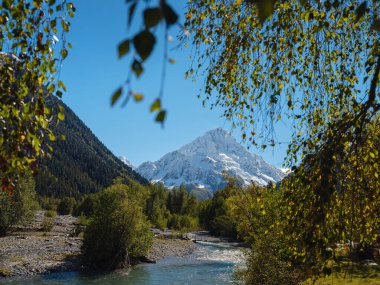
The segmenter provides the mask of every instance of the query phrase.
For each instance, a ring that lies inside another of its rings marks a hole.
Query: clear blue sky
[[[103,143],[117,156],[124,155],[136,166],[147,160],[155,161],[163,155],[180,147],[213,128],[222,127],[231,131],[231,124],[221,116],[222,111],[205,109],[197,97],[200,84],[184,79],[184,74],[190,64],[189,56],[190,48],[170,51],[170,56],[178,61],[174,64],[168,64],[165,90],[163,103],[168,112],[164,128],[154,122],[154,116],[149,113],[149,106],[157,95],[160,86],[162,62],[162,55],[161,48],[156,49],[148,62],[149,69],[135,85],[135,90],[145,94],[145,99],[141,104],[130,101],[126,107],[122,108],[118,106],[111,108],[110,103],[110,96],[127,77],[129,69],[130,59],[125,58],[121,61],[117,57],[117,44],[122,40],[128,37],[127,24],[127,8],[124,0],[113,0],[109,1],[99,0],[74,0],[77,11],[67,38],[74,46],[64,64],[61,76],[68,88],[63,100],[69,105]],[[280,167],[285,154],[285,146],[263,151],[251,147],[252,152],[262,155],[266,161]],[[288,139],[288,130],[285,124],[279,128],[277,136],[283,141]],[[177,11],[183,11],[180,4],[186,1],[172,1],[176,6]],[[237,129],[232,132],[240,142],[240,135]],[[175,39],[177,30],[171,29],[171,34]],[[203,82],[201,77],[197,82]],[[158,46],[162,46],[161,40]]]

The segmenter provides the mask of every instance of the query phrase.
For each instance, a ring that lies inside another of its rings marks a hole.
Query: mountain
[[[62,140],[58,139],[54,142],[48,142],[54,148],[50,158],[46,157],[39,160],[39,169],[36,179],[37,194],[57,197],[70,196],[77,197],[84,194],[97,192],[112,184],[113,180],[117,177],[122,177],[134,180],[144,184],[149,182],[121,161],[108,149],[104,145],[68,106],[53,97],[48,103],[56,112],[58,108],[58,104],[64,107],[65,120],[60,122],[57,126],[54,122],[50,126],[56,136],[64,135],[66,139]]]
[[[118,156],[118,157],[123,163],[129,167],[134,170],[136,170],[136,167],[126,158],[128,157],[122,156]]]
[[[212,192],[225,186],[226,182],[223,177],[222,171],[226,171],[230,175],[235,176],[243,186],[249,185],[253,182],[259,185],[267,185],[268,182],[278,182],[284,177],[284,173],[279,169],[264,161],[261,156],[253,154],[241,145],[232,137],[230,133],[220,128],[217,128],[206,133],[192,142],[175,151],[169,153],[165,155],[159,160],[155,162],[146,162],[140,165],[136,170],[144,177],[153,182],[162,182],[165,186],[169,187],[185,185],[188,190],[195,189],[198,194],[204,192],[209,196]]]

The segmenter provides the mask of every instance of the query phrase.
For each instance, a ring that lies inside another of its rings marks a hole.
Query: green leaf
[[[126,40],[125,40],[121,43],[119,44],[118,49],[118,57],[120,58],[122,57],[130,51],[130,40],[128,39]]]
[[[132,66],[132,70],[135,74],[137,78],[138,77],[142,74],[143,70],[143,68],[141,62],[135,59],[133,62],[131,68]]]
[[[147,58],[148,58],[151,53],[156,42],[156,40],[153,34],[147,30],[144,30],[138,34],[134,37],[133,42],[135,48],[137,52],[143,61]]]
[[[144,10],[144,19],[145,27],[148,29],[157,25],[161,20],[163,15],[161,9],[157,7],[158,8],[149,8]]]
[[[258,1],[256,5],[257,5],[258,15],[259,18],[262,23],[270,16],[272,15],[274,10],[274,6],[275,2],[271,0],[266,0],[268,1]]]
[[[160,123],[164,122],[166,116],[166,112],[165,110],[161,110],[157,115],[155,119],[157,122],[162,122]]]
[[[57,116],[58,118],[58,120],[63,121],[65,119],[65,115],[63,113],[59,112]]]
[[[61,25],[64,31],[67,32],[69,31],[69,25],[66,21],[62,20],[61,21]]]
[[[161,110],[161,102],[159,98],[157,98],[150,107],[150,112],[158,111]]]
[[[114,93],[112,96],[111,101],[111,106],[113,106],[118,100],[122,94],[122,87],[119,87]]]
[[[177,14],[170,6],[165,3],[162,8],[163,8],[164,18],[165,16],[165,21],[168,26],[172,25],[176,23],[178,19],[178,15]]]
[[[62,49],[61,51],[61,55],[63,60],[67,57],[68,53],[69,52],[65,49]]]

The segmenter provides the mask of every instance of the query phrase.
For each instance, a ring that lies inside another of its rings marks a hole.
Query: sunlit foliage
[[[21,0],[5,0],[1,2],[0,19],[0,156],[1,186],[3,190],[10,190],[14,188],[15,173],[21,173],[28,168],[36,171],[36,157],[45,153],[49,148],[43,148],[43,142],[46,138],[51,141],[57,140],[55,136],[49,129],[49,123],[53,120],[51,111],[45,104],[48,96],[56,96],[61,97],[66,88],[64,84],[59,78],[59,73],[62,61],[67,57],[70,44],[65,41],[65,34],[70,30],[70,24],[68,18],[73,17],[75,9],[72,3],[66,1],[44,0],[33,1]],[[57,118],[62,121],[65,117],[59,111]]]
[[[211,103],[211,107],[218,106],[223,108],[225,117],[242,130],[242,137],[254,145],[265,147],[275,145],[277,141],[274,130],[275,123],[281,121],[284,116],[292,121],[293,139],[288,151],[288,158],[291,163],[302,157],[312,149],[322,144],[321,136],[326,130],[335,131],[331,124],[346,118],[349,114],[350,120],[343,123],[343,132],[349,130],[356,120],[361,121],[368,111],[372,116],[379,108],[379,94],[376,89],[380,64],[378,53],[378,16],[379,2],[365,1],[363,6],[360,1],[289,1],[275,2],[273,13],[264,23],[257,15],[258,8],[249,1],[189,1],[185,26],[189,30],[191,37],[187,41],[195,46],[194,65],[187,74],[190,77],[205,76],[204,86],[200,92],[204,104]]]

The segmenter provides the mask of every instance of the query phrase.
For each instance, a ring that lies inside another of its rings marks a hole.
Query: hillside
[[[115,178],[119,176],[135,180],[143,184],[147,183],[147,181],[117,158],[104,145],[67,105],[62,102],[59,103],[64,107],[65,120],[56,125],[52,124],[51,128],[58,137],[61,134],[65,136],[65,140],[58,140],[50,143],[54,149],[51,158],[46,157],[39,160],[39,171],[36,177],[37,194],[57,197],[72,196],[76,197],[82,194],[93,193],[98,191],[110,185]],[[58,99],[54,99],[49,103],[57,105]]]

